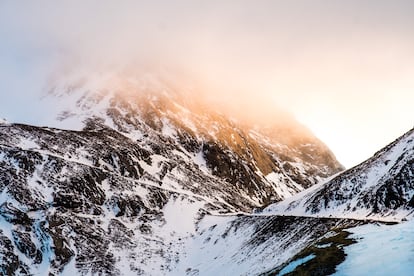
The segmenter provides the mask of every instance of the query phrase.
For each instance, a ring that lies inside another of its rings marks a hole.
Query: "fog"
[[[61,1],[14,1],[2,0],[0,4],[0,76],[1,116],[13,121],[32,122],[44,116],[33,103],[41,96],[51,75],[63,77],[69,72],[138,72],[149,70],[153,72],[168,72],[185,85],[193,87],[193,97],[206,97],[223,105],[233,112],[261,120],[281,120],[281,109],[289,111],[331,147],[341,161],[348,166],[362,160],[413,126],[414,74],[414,7],[413,1],[298,1],[248,1],[244,0],[216,1]]]

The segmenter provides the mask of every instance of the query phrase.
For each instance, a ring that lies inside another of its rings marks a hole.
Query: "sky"
[[[251,0],[203,1],[199,0],[107,1],[89,0],[57,1],[18,1],[0,0],[0,116],[14,122],[39,123],[45,111],[35,104],[43,94],[49,77],[68,68],[85,72],[116,70],[137,67],[166,68],[199,83],[211,98],[219,99],[231,108],[266,114],[269,120],[279,120],[276,110],[284,109],[290,112],[330,147],[342,164],[349,167],[361,162],[414,126],[414,16],[414,1],[351,0],[345,1],[329,0],[297,0],[283,1]]]

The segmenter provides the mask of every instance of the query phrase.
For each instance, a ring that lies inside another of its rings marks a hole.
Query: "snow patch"
[[[337,271],[334,275],[340,276],[345,275],[412,275],[414,270],[414,219],[397,225],[376,225],[370,224],[346,230],[352,233],[351,238],[357,239],[358,243],[345,247],[345,252],[347,256],[344,262],[337,267]]]
[[[19,144],[17,146],[24,150],[36,149],[40,149],[39,145],[34,141],[30,139],[26,138],[21,138]]]
[[[205,158],[204,157],[203,151],[199,151],[192,159],[195,164],[198,165],[200,170],[207,174],[209,173],[208,167],[207,166],[207,162]]]
[[[268,181],[274,184],[273,186],[278,195],[281,196],[282,199],[286,199],[291,197],[292,196],[297,193],[295,190],[290,187],[287,186],[285,182],[287,177],[282,174],[274,172],[273,172],[265,176]],[[304,189],[298,185],[294,185],[299,191]],[[291,182],[295,184],[293,181]]]
[[[178,198],[180,199],[170,200],[168,201],[163,210],[166,224],[162,229],[168,233],[175,233],[183,235],[190,234],[195,232],[195,225],[199,210],[204,206],[204,202],[192,202],[187,199]]]
[[[311,260],[316,257],[314,254],[312,254],[310,255],[299,259],[292,262],[291,262],[286,266],[279,272],[278,276],[282,276],[292,272],[299,266]]]
[[[162,130],[162,134],[166,136],[173,137],[175,137],[177,134],[176,130],[170,123],[167,119],[164,118],[161,120],[163,125]]]

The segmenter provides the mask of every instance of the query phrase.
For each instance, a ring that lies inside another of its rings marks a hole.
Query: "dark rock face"
[[[15,230],[13,230],[12,233],[13,239],[16,246],[18,250],[24,254],[29,258],[34,259],[34,263],[40,263],[42,260],[42,256],[40,251],[36,248],[35,244],[31,241],[31,237],[30,232],[23,232]]]
[[[26,213],[13,206],[13,204],[9,202],[4,202],[4,203],[0,205],[0,214],[7,222],[24,226],[29,226],[33,223]]]
[[[69,242],[68,244],[68,239],[67,234],[71,232],[65,220],[60,217],[52,216],[48,218],[49,230],[49,234],[53,242],[52,248],[56,256],[52,263],[52,265],[60,269],[69,262],[75,253],[71,248]]]
[[[399,171],[394,177],[389,179],[385,181],[384,185],[379,188],[376,192],[376,208],[379,208],[379,206],[384,206],[390,209],[397,209],[405,206],[414,207],[412,204],[410,206],[410,201],[413,201],[414,195],[410,198],[409,196],[414,190],[414,159],[410,159],[403,165]]]
[[[253,193],[256,188],[255,186],[261,181],[258,175],[253,173],[254,169],[253,165],[248,163],[244,160],[242,160],[236,156],[232,156],[231,152],[227,152],[216,143],[205,143],[202,148],[203,156],[205,157],[207,165],[214,175],[224,179],[228,183],[242,187],[247,187],[247,191],[248,190]]]
[[[19,262],[19,260],[18,256],[13,253],[13,245],[12,241],[5,236],[4,237],[3,232],[0,232],[0,252],[1,270],[2,274],[7,275],[14,275],[20,272],[23,276],[28,274],[27,269],[24,265]]]

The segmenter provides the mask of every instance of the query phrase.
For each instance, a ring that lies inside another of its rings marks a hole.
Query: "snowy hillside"
[[[404,218],[413,216],[414,210],[414,128],[392,143],[375,154],[372,158],[324,183],[315,186],[279,204],[271,205],[263,211],[267,214],[287,214],[292,215],[349,218],[370,218],[399,221]]]
[[[0,216],[1,270],[3,274],[43,275],[48,273],[70,275],[77,274],[140,275],[197,273],[206,274],[208,263],[201,263],[196,259],[204,256],[204,239],[212,240],[205,245],[211,247],[210,264],[215,260],[223,266],[234,257],[220,255],[224,244],[233,244],[234,254],[249,254],[261,247],[276,248],[281,245],[295,252],[310,242],[319,232],[310,231],[307,235],[288,233],[294,228],[307,228],[307,223],[317,224],[318,220],[284,222],[276,217],[258,218],[238,214],[244,214],[290,196],[341,170],[341,166],[327,147],[297,123],[286,128],[279,124],[264,130],[235,121],[193,100],[169,84],[147,77],[134,81],[126,81],[112,86],[105,83],[77,82],[71,85],[57,84],[43,100],[54,102],[58,118],[51,117],[46,127],[0,122]],[[275,253],[264,252],[268,262],[263,267],[239,272],[259,273],[274,266]],[[321,223],[320,232],[325,232],[339,220]],[[280,231],[274,236],[267,224],[280,224]],[[301,242],[296,244],[289,242],[291,235]],[[286,237],[285,241],[276,242],[277,235]],[[258,229],[263,229],[259,239],[254,238]],[[216,215],[227,215],[225,221]]]

